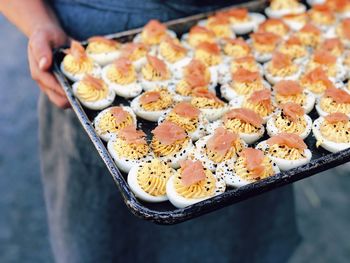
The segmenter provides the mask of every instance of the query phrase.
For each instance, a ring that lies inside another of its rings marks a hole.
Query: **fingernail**
[[[46,57],[44,57],[40,59],[39,63],[39,67],[42,71],[46,65],[47,61]]]

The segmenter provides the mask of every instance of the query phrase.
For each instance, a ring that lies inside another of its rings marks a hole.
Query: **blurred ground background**
[[[37,125],[36,106],[38,94],[38,89],[30,78],[26,56],[26,39],[0,15],[0,31],[2,36],[0,43],[0,110],[0,217],[0,262],[5,263],[15,262],[44,263],[53,261],[48,239],[48,235],[37,153]],[[289,263],[323,262],[342,263],[349,262],[350,254],[350,167],[344,167],[295,183],[299,229],[305,239],[291,259]]]

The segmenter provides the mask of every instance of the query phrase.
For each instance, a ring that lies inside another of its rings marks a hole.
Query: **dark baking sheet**
[[[92,121],[99,111],[93,111],[83,107],[73,94],[71,87],[71,83],[62,73],[59,66],[64,56],[61,48],[54,51],[54,58],[53,71],[59,82],[67,95],[69,101],[81,124],[100,155],[113,178],[119,191],[122,195],[124,202],[132,213],[141,218],[160,224],[176,224],[202,215],[221,208],[238,202],[281,186],[286,185],[350,161],[350,149],[337,153],[331,154],[321,148],[316,148],[315,143],[315,139],[311,133],[305,141],[313,155],[311,162],[303,166],[284,172],[278,174],[272,177],[245,186],[237,189],[227,189],[225,193],[193,205],[182,209],[178,209],[172,206],[170,202],[166,202],[155,204],[143,202],[137,199],[131,191],[126,181],[126,174],[121,173],[116,166],[112,158],[106,148],[106,143],[102,142],[95,132],[92,125]],[[205,13],[193,16],[175,20],[166,23],[168,27],[180,35],[185,32],[199,20],[204,18],[212,13]],[[110,35],[108,36],[121,42],[131,41],[135,34],[141,31],[141,29],[137,29]],[[242,5],[253,11],[262,11],[265,6],[267,1],[253,1]],[[139,119],[138,120],[138,126],[148,134],[157,124]],[[130,101],[117,97],[112,105],[128,105]],[[310,114],[313,119],[317,118],[317,114],[314,109]],[[267,138],[266,133],[263,139]]]

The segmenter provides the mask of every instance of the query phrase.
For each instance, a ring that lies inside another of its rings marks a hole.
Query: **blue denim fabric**
[[[58,109],[51,104],[46,96],[42,95],[39,102],[40,138],[43,183],[53,252],[57,262],[178,262],[285,262],[300,240],[297,230],[292,186],[288,186],[196,219],[174,226],[160,226],[138,219],[129,212],[123,203],[111,177],[101,161],[88,138],[84,133],[72,111]],[[83,39],[96,34],[105,34],[140,26],[152,18],[166,20],[182,16],[183,12],[175,11],[157,1],[136,0],[122,1],[108,1],[88,0],[64,1],[60,0],[52,3],[66,31],[75,38]],[[133,4],[138,3],[141,10],[145,6],[145,12],[126,11],[128,3]],[[195,13],[204,9],[197,7]]]

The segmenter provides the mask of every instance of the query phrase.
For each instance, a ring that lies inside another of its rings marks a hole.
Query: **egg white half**
[[[253,31],[254,27],[256,27],[267,19],[266,18],[263,14],[251,12],[248,14],[250,18],[250,21],[239,23],[234,24],[231,26],[233,31],[238,35],[248,34],[249,32]]]
[[[270,62],[266,62],[263,67],[264,69],[264,73],[266,78],[270,83],[274,85],[275,84],[283,80],[291,80],[295,81],[299,79],[300,76],[302,71],[302,67],[301,66],[299,67],[298,68],[297,72],[291,75],[282,77],[278,76],[273,76],[270,72],[269,74],[268,67],[269,63],[272,63]]]
[[[320,142],[320,146],[328,151],[333,153],[346,149],[350,147],[350,143],[337,143],[329,140],[323,137],[321,131],[320,133],[320,128],[321,124],[325,121],[324,117],[319,117],[319,118],[315,120],[312,128],[313,134],[316,139],[316,140]]]
[[[113,51],[100,53],[88,53],[87,51],[87,55],[95,62],[101,66],[104,66],[110,63],[111,63],[118,58],[119,58],[121,52],[118,50]]]
[[[83,79],[86,73],[73,74],[69,72],[67,72],[64,68],[63,61],[60,65],[60,68],[64,75],[70,80],[74,82],[76,82]],[[94,63],[92,72],[88,73],[94,77],[100,77],[101,73],[101,67],[96,63]]]
[[[305,12],[306,10],[306,6],[302,4],[299,3],[299,6],[295,9],[289,9],[273,10],[269,7],[268,6],[265,10],[266,15],[270,18],[280,18],[288,14],[300,14]]]
[[[174,176],[172,176],[168,181],[166,190],[169,200],[175,207],[180,208],[184,208],[186,207],[205,200],[212,198],[210,197],[201,198],[195,199],[189,199],[185,198],[178,194],[174,187]],[[220,177],[214,176],[217,179],[216,186],[215,196],[221,194],[225,191],[226,187],[226,185],[224,179]]]
[[[108,93],[106,97],[100,100],[96,101],[85,101],[79,98],[77,91],[79,83],[80,82],[75,82],[72,86],[73,94],[78,98],[81,103],[82,104],[86,107],[93,110],[101,110],[109,106],[113,103],[116,94],[115,93],[112,89],[108,88]]]
[[[285,171],[304,165],[310,162],[312,155],[311,151],[309,149],[305,149],[304,152],[304,156],[305,154],[306,158],[302,158],[297,160],[290,160],[279,158],[273,157],[275,156],[268,155],[271,160],[278,166],[281,171]],[[266,141],[262,141],[255,147],[265,152],[268,147],[269,147]]]
[[[99,123],[103,115],[109,112],[110,108],[107,108],[99,113],[95,118],[93,122],[93,127],[94,125],[95,130],[99,137],[105,141],[108,141],[116,136],[116,133],[111,132],[103,133],[99,127]],[[121,106],[124,111],[128,112],[131,116],[133,120],[133,124],[136,128],[137,122],[137,120],[135,115],[133,111],[130,107],[126,106]]]

